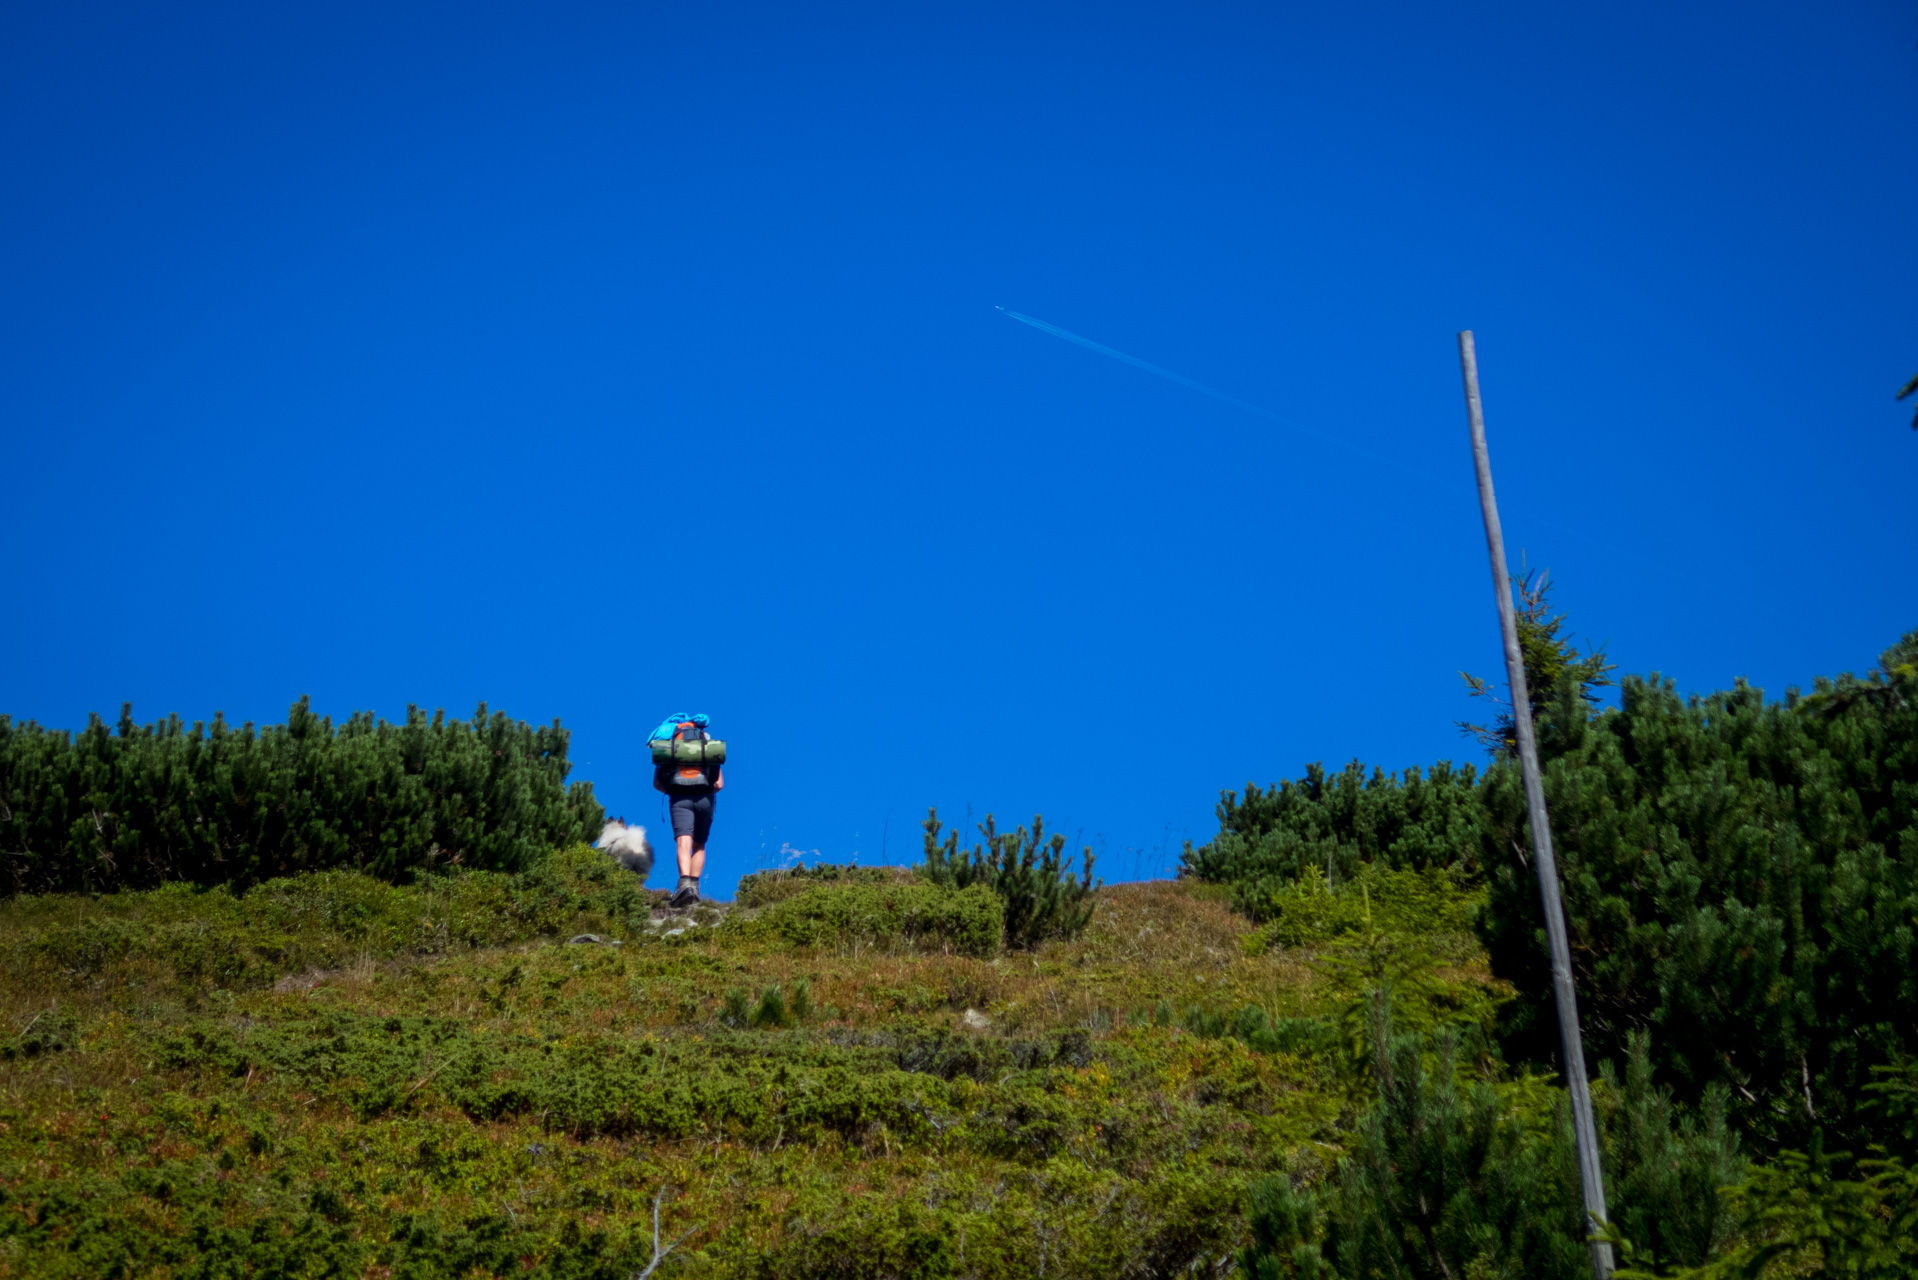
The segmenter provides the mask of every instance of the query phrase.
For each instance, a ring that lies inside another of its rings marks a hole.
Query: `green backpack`
[[[654,764],[672,766],[672,785],[684,787],[711,786],[715,784],[719,766],[726,758],[726,745],[723,741],[711,738],[702,727],[689,721],[675,725],[672,739],[654,739],[649,743]]]

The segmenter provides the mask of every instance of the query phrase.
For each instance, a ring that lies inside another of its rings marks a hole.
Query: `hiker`
[[[711,720],[703,714],[669,716],[652,734],[649,741],[655,762],[654,787],[669,798],[680,880],[668,903],[675,908],[686,908],[700,901],[698,889],[705,863],[706,849],[718,790],[723,788],[724,743],[711,738],[707,731]]]

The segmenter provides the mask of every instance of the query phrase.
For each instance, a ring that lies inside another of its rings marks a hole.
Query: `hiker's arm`
[[[715,792],[724,788],[723,765],[716,767],[714,787]]]

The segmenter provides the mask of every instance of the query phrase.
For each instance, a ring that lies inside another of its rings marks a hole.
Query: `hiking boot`
[[[686,909],[700,902],[698,890],[698,882],[696,878],[682,876],[678,887],[668,901],[668,905],[675,909]]]

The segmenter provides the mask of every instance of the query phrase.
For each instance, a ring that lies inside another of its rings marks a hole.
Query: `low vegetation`
[[[603,855],[575,847],[516,877],[462,872],[403,887],[344,872],[314,873],[236,893],[175,887],[94,897],[18,897],[0,908],[0,943],[21,960],[0,981],[11,1031],[0,1071],[0,1274],[44,1276],[327,1275],[630,1275],[651,1260],[650,1204],[663,1191],[664,1239],[692,1231],[663,1269],[682,1275],[839,1276],[1155,1275],[1217,1270],[1245,1244],[1246,1186],[1281,1169],[1318,1180],[1342,1151],[1364,1088],[1353,1041],[1357,972],[1311,947],[1248,946],[1255,929],[1215,890],[1167,882],[1094,893],[1081,935],[1021,951],[982,945],[1003,927],[996,895],[873,870],[758,878],[727,916],[669,937],[645,926],[651,899]],[[1477,959],[1426,973],[1419,1018],[1482,1017],[1504,996]]]
[[[1547,1077],[1505,1069],[1492,1034],[1511,995],[1465,929],[1482,894],[1445,871],[1362,870],[1336,887],[1308,877],[1260,924],[1233,909],[1227,891],[1186,880],[1092,891],[1078,937],[1007,947],[1002,900],[982,884],[956,889],[898,869],[815,868],[748,878],[736,906],[657,924],[653,898],[602,854],[575,846],[516,876],[464,871],[401,887],[348,872],[313,873],[247,890],[167,888],[94,897],[18,897],[0,908],[0,942],[22,959],[0,983],[12,1029],[0,1068],[0,1275],[156,1277],[197,1275],[630,1276],[654,1259],[650,1206],[660,1197],[668,1274],[784,1277],[1107,1276],[1345,1274],[1390,1246],[1401,1206],[1429,1198],[1434,1175],[1505,1187],[1511,1214],[1549,1204],[1564,1184],[1562,1104]],[[1723,1224],[1697,1221],[1697,1179],[1740,1159],[1722,1126],[1676,1131],[1641,1050],[1600,1088],[1631,1209],[1664,1260]],[[1505,1246],[1492,1236],[1443,1232],[1428,1257],[1455,1268],[1576,1254],[1575,1223]]]

